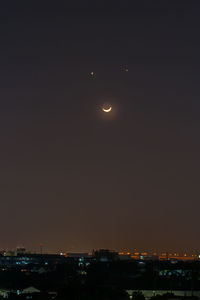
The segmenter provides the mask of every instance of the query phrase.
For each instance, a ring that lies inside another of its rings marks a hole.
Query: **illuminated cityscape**
[[[200,252],[195,254],[190,254],[190,255],[186,253],[180,254],[176,252],[173,253],[163,252],[160,253],[144,251],[146,252],[140,252],[135,249],[134,251],[125,251],[107,250],[100,250],[100,254],[103,251],[105,252],[105,255],[110,253],[111,254],[115,255],[116,259],[121,260],[151,260],[168,261],[166,260],[173,261],[192,261],[199,260],[200,258]],[[0,258],[7,257],[16,257],[26,255],[31,257],[33,255],[52,255],[64,257],[69,257],[73,258],[80,257],[91,258],[95,256],[95,250],[91,250],[91,251],[87,253],[85,252],[66,252],[54,253],[47,251],[49,252],[43,253],[41,249],[40,252],[32,252],[24,247],[18,247],[14,250],[0,250]]]
[[[140,289],[140,295],[148,299],[157,296],[167,299],[181,299],[184,297],[200,297],[200,291],[198,290],[200,277],[200,259],[199,255],[186,256],[188,255],[179,256],[178,253],[171,254],[163,253],[158,256],[155,252],[152,256],[146,252],[118,252],[105,249],[94,250],[90,253],[67,253],[51,254],[31,253],[22,247],[12,251],[2,251],[0,258],[0,273],[1,283],[0,294],[3,298],[21,297],[27,299],[38,297],[48,299],[60,298],[63,292],[66,298],[72,293],[75,299],[85,292],[88,298],[88,288],[91,289],[91,284],[96,293],[100,295],[106,291],[115,291],[117,296],[121,292],[123,299],[131,299],[135,297]],[[14,275],[15,277],[15,283],[10,288],[8,283]],[[73,288],[79,286],[79,292]],[[34,281],[36,286],[29,285]],[[69,288],[68,283],[71,282]],[[112,300],[114,296],[110,296]]]

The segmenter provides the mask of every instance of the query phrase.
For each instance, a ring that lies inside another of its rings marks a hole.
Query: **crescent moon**
[[[102,108],[103,111],[107,113],[111,111],[112,110],[112,106],[111,105],[108,109]]]

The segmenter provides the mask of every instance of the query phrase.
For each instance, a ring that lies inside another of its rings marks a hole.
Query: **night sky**
[[[0,207],[1,213],[0,248],[14,248],[20,245],[37,251],[41,242],[48,251],[85,251],[95,248],[187,251],[200,249],[199,233],[200,191],[200,139],[200,4],[198,0],[126,1],[117,2],[101,1],[76,1],[70,5],[70,1],[1,1],[0,8]],[[114,107],[109,114],[103,113],[101,108],[106,101]]]

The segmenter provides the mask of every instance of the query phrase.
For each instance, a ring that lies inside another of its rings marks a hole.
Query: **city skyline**
[[[0,256],[11,256],[36,255],[58,255],[66,257],[74,257],[74,258],[84,256],[88,257],[95,256],[95,253],[101,253],[106,255],[109,253],[117,254],[116,255],[123,260],[123,256],[125,259],[144,260],[174,260],[172,259],[179,260],[200,260],[200,251],[197,250],[188,252],[183,251],[179,252],[175,251],[157,251],[154,249],[149,250],[145,249],[127,249],[123,248],[119,249],[107,249],[109,248],[101,249],[78,249],[62,249],[56,252],[44,247],[44,245],[40,245],[39,249],[28,249],[23,246],[19,246],[15,248],[11,249],[0,249]]]

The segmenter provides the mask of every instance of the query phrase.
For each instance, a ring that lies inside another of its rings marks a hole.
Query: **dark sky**
[[[200,125],[200,4],[198,0],[144,1],[117,2],[101,1],[80,1],[70,5],[70,1],[1,1],[0,8],[0,195],[1,224],[0,232],[2,248],[13,248],[21,244],[30,249],[38,249],[41,242],[47,250],[81,251],[102,247],[117,249],[196,250],[200,248],[199,234],[200,188],[200,143],[199,139]],[[113,111],[108,115],[103,114],[100,108],[107,101],[113,105]],[[95,71],[95,79],[89,77],[91,71]],[[127,67],[129,72],[122,71]]]

